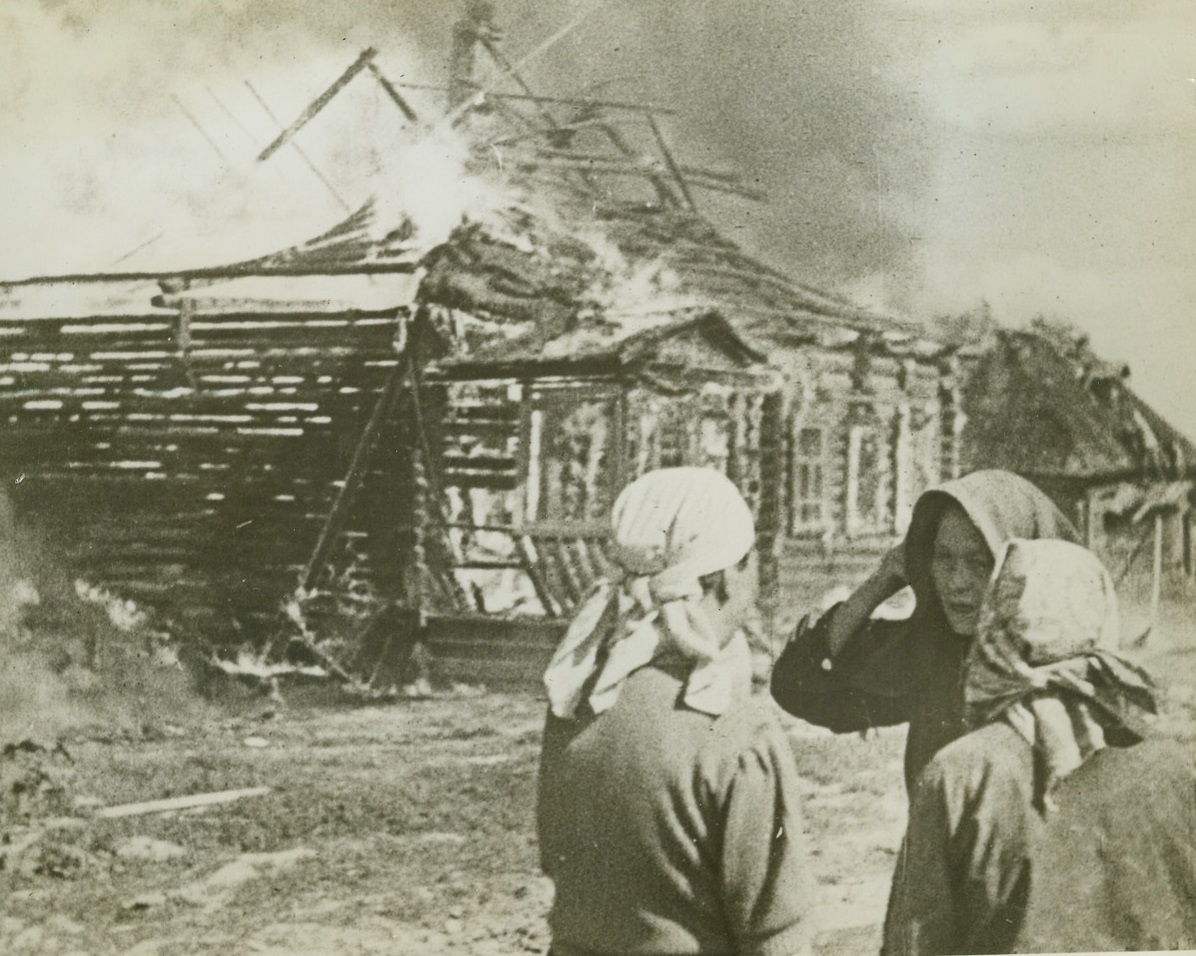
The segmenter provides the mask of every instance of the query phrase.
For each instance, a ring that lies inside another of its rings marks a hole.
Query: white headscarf
[[[755,536],[752,514],[736,487],[717,470],[687,467],[652,471],[626,486],[612,509],[611,555],[628,574],[621,583],[602,582],[576,613],[543,678],[553,713],[558,717],[573,718],[587,693],[590,707],[596,715],[614,705],[625,678],[667,651],[692,662],[683,699],[690,708],[716,716],[725,710],[739,681],[750,681],[750,651],[741,632],[724,645],[701,604],[701,577],[733,566],[751,550]]]

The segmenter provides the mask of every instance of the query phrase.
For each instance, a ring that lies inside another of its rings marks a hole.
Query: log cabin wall
[[[905,355],[864,339],[835,348],[813,343],[774,354],[773,360],[787,375],[787,401],[781,511],[783,534],[778,563],[778,605],[774,623],[782,639],[801,615],[820,606],[831,591],[858,584],[905,530],[917,496],[943,479],[943,371],[934,358]]]
[[[54,560],[70,572],[140,603],[219,644],[261,641],[276,623],[281,603],[293,592],[354,452],[359,433],[400,362],[394,345],[403,317],[397,312],[203,314],[192,310],[154,310],[147,290],[141,309],[0,311],[0,463],[18,515],[45,532]],[[399,587],[393,553],[406,545],[399,524],[378,522],[402,497],[402,450],[409,445],[397,416],[381,437],[359,500],[339,537],[330,570],[361,601]]]
[[[832,587],[855,584],[905,529],[915,499],[941,479],[944,374],[936,353],[920,356],[873,339],[839,334],[830,343],[789,344],[770,353],[768,370],[715,367],[697,339],[681,336],[653,348],[652,360],[632,370],[587,376],[516,376],[441,383],[444,496],[453,515],[449,551],[455,564],[448,575],[433,563],[423,572],[440,624],[435,655],[453,675],[495,673],[489,663],[530,680],[592,580],[613,570],[604,548],[605,514],[619,488],[647,470],[684,464],[718,468],[740,486],[757,519],[764,617],[778,647],[797,614],[814,607]],[[452,627],[442,622],[447,614],[471,623]],[[543,621],[548,630],[505,625]]]
[[[608,512],[618,491],[629,481],[653,468],[683,465],[714,467],[727,473],[748,498],[760,522],[762,551],[774,555],[773,537],[764,532],[779,499],[779,468],[768,444],[770,414],[779,421],[779,395],[768,378],[731,385],[668,366],[638,374],[428,381],[425,408],[437,408],[428,425],[445,507],[435,505],[435,481],[421,484],[424,499],[417,508],[421,539],[441,541],[438,553],[427,547],[418,555],[421,605],[438,674],[455,679],[535,682],[567,621],[597,579],[622,574],[607,553]],[[775,561],[762,560],[762,579],[776,583]]]

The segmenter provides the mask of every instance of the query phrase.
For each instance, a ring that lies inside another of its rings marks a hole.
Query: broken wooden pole
[[[197,119],[182,102],[177,95],[172,93],[171,98],[185,118],[189,121],[220,158],[225,165],[229,165],[229,159],[217,143],[207,132]]]
[[[487,51],[496,64],[515,81],[518,86],[524,91],[525,95],[534,96],[533,91],[516,68],[490,38],[485,36],[479,36],[478,41]],[[554,129],[557,127],[557,121],[539,101],[533,100],[536,110],[548,125]]]
[[[1127,558],[1114,581],[1115,588],[1119,588],[1150,537],[1151,530],[1148,526],[1140,536],[1135,546]]]
[[[696,212],[697,207],[686,181],[673,156],[671,151],[655,118],[652,114],[648,113],[646,118],[666,164],[677,183],[691,211]]]
[[[415,123],[419,121],[417,115],[391,82],[383,73],[376,63],[371,61],[367,63],[367,67],[393,101],[399,108],[410,122]]]
[[[1161,593],[1163,562],[1164,514],[1162,509],[1157,509],[1154,516],[1154,549],[1151,599],[1150,624],[1152,630],[1157,627],[1158,622]]]
[[[313,587],[324,566],[328,551],[340,530],[343,520],[361,482],[370,457],[377,442],[378,434],[390,411],[397,395],[404,362],[410,360],[405,356],[393,369],[359,439],[343,483],[324,523],[319,537],[303,573],[300,586],[303,591],[308,591]]]
[[[101,808],[92,815],[100,819],[110,819],[181,810],[227,803],[250,797],[262,796],[272,792],[272,788],[267,786],[253,788],[230,790],[148,801]]]
[[[326,90],[307,107],[295,122],[280,134],[258,157],[258,161],[264,161],[284,145],[295,135],[331,101],[333,97],[370,63],[377,53],[376,49],[371,47],[366,49],[350,67]]]
[[[522,94],[488,91],[484,94],[487,99],[519,100],[532,102],[549,103],[585,107],[591,106],[631,112],[650,112],[660,115],[676,115],[676,110],[654,105],[608,100],[547,96],[536,94]],[[448,87],[442,85],[401,82],[393,85],[405,89],[414,89],[435,92],[448,92]]]
[[[291,143],[292,147],[310,170],[343,209],[347,212],[353,212],[348,204],[340,195],[332,184],[297,143]],[[254,86],[246,79],[245,85],[271,120],[281,129],[281,123]]]
[[[613,125],[607,124],[601,127],[602,131],[617,149],[630,159],[635,159],[634,151],[621,134]],[[663,203],[674,206],[679,205],[677,198],[661,177],[653,173],[649,174],[649,179],[658,196]]]

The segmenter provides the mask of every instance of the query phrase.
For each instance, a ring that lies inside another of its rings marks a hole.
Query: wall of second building
[[[1157,561],[1162,596],[1191,596],[1196,566],[1192,538],[1192,519],[1184,501],[1175,506],[1139,515],[1139,506],[1131,503],[1150,487],[1124,482],[1107,482],[1081,489],[1077,495],[1084,517],[1082,528],[1086,544],[1102,557],[1124,599],[1134,601],[1151,594]]]

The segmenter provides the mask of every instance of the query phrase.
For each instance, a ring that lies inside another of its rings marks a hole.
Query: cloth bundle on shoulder
[[[1036,779],[1036,799],[1043,810],[1052,808],[1051,794],[1056,784],[1108,743],[1127,744],[1142,739],[1156,706],[1153,681],[1145,671],[1119,654],[1119,609],[1112,580],[1100,560],[1087,549],[1061,540],[1014,540],[1003,548],[981,611],[977,637],[966,666],[965,716],[972,728],[1003,719],[1034,746],[1039,772]]]

